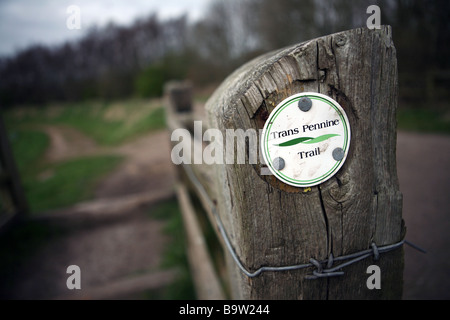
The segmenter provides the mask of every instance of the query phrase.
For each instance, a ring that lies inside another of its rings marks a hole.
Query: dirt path
[[[0,289],[0,296],[11,299],[47,299],[52,298],[75,299],[142,298],[138,293],[148,290],[159,290],[173,281],[175,274],[173,270],[160,270],[160,264],[164,248],[168,240],[162,230],[165,224],[148,216],[156,202],[173,197],[174,172],[170,159],[170,139],[167,131],[163,130],[147,134],[131,142],[118,147],[100,147],[91,139],[75,129],[65,126],[46,126],[42,128],[50,137],[50,145],[45,155],[47,161],[55,162],[83,156],[91,156],[103,154],[117,154],[125,157],[123,164],[99,183],[93,200],[77,204],[72,207],[52,212],[40,218],[45,223],[56,224],[65,230],[63,236],[39,249],[26,264],[17,266],[14,277],[18,279],[6,293]],[[78,265],[82,271],[82,291],[69,291],[66,286],[66,267],[73,264]]]
[[[450,198],[449,194],[450,186],[450,136],[399,132],[397,147],[397,163],[400,189],[403,194],[403,216],[407,229],[406,239],[427,250],[425,255],[405,245],[404,299],[450,299]]]
[[[42,127],[42,130],[47,133],[50,139],[50,144],[45,155],[46,160],[52,162],[62,161],[83,156],[90,156],[110,154],[121,155],[125,157],[125,160],[121,166],[100,183],[95,194],[94,198],[99,199],[123,196],[146,192],[153,189],[157,191],[170,189],[173,184],[173,168],[170,161],[170,150],[169,137],[167,131],[163,130],[147,134],[129,143],[116,147],[110,147],[98,146],[94,140],[75,129],[67,126],[48,126]]]
[[[47,125],[39,129],[43,130],[47,134],[50,140],[50,144],[45,154],[45,159],[50,162],[55,162],[91,154],[96,154],[100,153],[99,147],[96,145],[95,141],[73,128],[68,126],[56,126]]]
[[[0,287],[0,298],[5,299],[108,299],[143,298],[140,294],[146,291],[160,290],[172,282],[176,273],[172,270],[161,270],[161,264],[164,248],[168,243],[168,239],[162,231],[164,226],[163,222],[150,219],[146,216],[148,208],[144,206],[127,212],[127,216],[112,220],[104,219],[96,223],[91,220],[74,224],[72,220],[66,220],[67,224],[63,228],[58,222],[55,226],[65,234],[49,240],[45,245],[40,247],[23,263],[18,264],[15,269],[13,283],[9,288]],[[69,265],[76,265],[80,267],[81,273],[81,290],[67,290],[66,281],[69,276],[66,272]],[[54,220],[45,228],[52,228]],[[45,226],[42,222],[41,228]]]
[[[121,196],[145,192],[152,190],[158,191],[162,189],[171,189],[174,182],[174,169],[170,159],[170,138],[168,132],[164,130],[143,136],[132,142],[119,147],[116,152],[126,157],[126,161],[116,170],[100,184],[95,195],[98,198]]]

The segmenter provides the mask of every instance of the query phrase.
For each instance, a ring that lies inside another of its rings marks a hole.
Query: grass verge
[[[10,131],[9,134],[13,152],[21,178],[22,185],[32,213],[36,213],[68,206],[80,201],[89,199],[92,195],[95,187],[100,178],[115,168],[121,161],[123,157],[112,155],[106,155],[80,158],[53,164],[45,163],[42,158],[49,143],[48,135],[40,131],[19,129]]]
[[[21,174],[27,174],[28,172],[33,170],[40,161],[40,159],[49,145],[49,138],[45,133],[35,130],[15,130],[9,132],[9,139],[11,143],[16,164],[18,169]]]
[[[121,161],[123,157],[108,155],[106,156],[99,156],[80,158],[63,162],[58,164],[45,166],[42,171],[38,172],[33,175],[27,175],[22,178],[26,195],[33,213],[51,210],[69,206],[81,201],[87,200],[92,197],[96,185],[101,178],[115,168]]]
[[[73,127],[95,140],[98,144],[106,146],[114,146],[119,145],[136,137],[143,133],[153,130],[161,129],[165,127],[165,114],[163,106],[159,100],[143,100],[132,99],[128,100],[111,103],[103,103],[95,101],[90,101],[74,104],[66,103],[68,104],[51,105],[40,107],[31,106],[12,109],[7,111],[4,116],[8,129],[22,127],[28,127],[32,125],[64,125]]]

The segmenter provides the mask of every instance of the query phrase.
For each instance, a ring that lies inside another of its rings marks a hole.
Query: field
[[[34,214],[63,207],[69,206],[80,201],[90,199],[97,182],[121,163],[122,156],[114,152],[114,148],[118,147],[150,131],[160,129],[165,126],[164,111],[160,100],[127,100],[129,101],[111,103],[87,102],[79,104],[53,105],[42,107],[25,107],[17,108],[7,112],[3,115],[21,178],[31,210]],[[65,150],[50,150],[65,147],[58,145],[58,137],[51,136],[56,130],[65,132],[67,140],[71,143]]]
[[[17,108],[5,112],[2,116],[7,128],[9,138],[30,209],[30,217],[51,217],[69,210],[80,203],[97,205],[123,199],[147,193],[151,195],[156,190],[171,190],[171,179],[167,177],[171,162],[162,160],[168,155],[165,127],[165,114],[162,99],[146,100],[133,99],[114,103],[87,102],[78,104],[64,104],[39,107],[33,106]],[[92,260],[93,266],[84,267],[85,273],[91,272],[111,254],[115,258],[109,264],[112,270],[121,268],[122,256],[133,253],[134,263],[128,263],[127,269],[120,272],[125,279],[141,276],[145,278],[155,273],[177,270],[175,278],[162,287],[148,289],[133,298],[164,299],[191,298],[195,296],[187,267],[181,218],[176,201],[172,197],[149,206],[122,209],[122,218],[118,223],[81,227],[56,227],[39,220],[32,220],[2,235],[0,275],[7,283],[0,296],[12,292],[21,295],[20,284],[14,284],[18,273],[15,266],[25,264],[37,270],[52,265],[51,258],[32,262],[37,251],[44,255],[59,243],[75,248],[82,247],[87,238],[92,238],[87,245],[91,252],[99,251],[104,258]],[[103,234],[112,241],[124,232],[132,232],[126,242],[118,242],[122,246],[130,246],[125,250],[109,252],[102,247]],[[62,256],[55,257],[59,263],[62,259],[82,261],[88,257],[69,250]],[[61,282],[42,271],[35,274],[43,280],[32,280],[37,285],[42,281]],[[52,284],[46,292],[29,292],[30,296],[41,294],[45,297],[56,293],[55,288]],[[141,235],[135,230],[145,230]],[[106,234],[103,230],[112,229]],[[109,285],[105,281],[102,286]]]

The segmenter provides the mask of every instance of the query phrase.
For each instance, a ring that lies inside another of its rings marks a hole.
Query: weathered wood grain
[[[282,266],[307,263],[311,257],[322,261],[331,253],[337,256],[368,249],[373,240],[379,246],[400,241],[403,235],[401,211],[402,201],[396,171],[396,115],[398,90],[396,55],[389,26],[383,26],[380,30],[358,29],[338,33],[309,41],[262,56],[241,67],[228,77],[206,104],[210,128],[219,128],[225,137],[225,129],[263,129],[266,118],[279,102],[293,94],[306,91],[323,93],[338,101],[348,115],[352,132],[349,154],[345,164],[333,178],[309,191],[281,183],[272,176],[261,175],[262,164],[227,164],[214,166],[214,177],[219,213],[237,254],[247,269],[253,271],[263,266]],[[345,299],[400,298],[402,289],[403,251],[399,250],[382,256],[381,261],[365,260],[345,269],[346,274],[342,277],[312,280],[305,280],[305,275],[311,273],[312,269],[277,272],[266,272],[255,278],[248,278],[237,269],[232,259],[228,255],[233,297],[247,299]],[[379,264],[382,274],[382,290],[369,290],[366,286],[366,267],[371,264]]]

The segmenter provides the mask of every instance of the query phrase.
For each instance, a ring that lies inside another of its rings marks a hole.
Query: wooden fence
[[[402,217],[402,200],[396,170],[396,115],[398,91],[396,53],[389,26],[383,26],[380,30],[358,29],[337,33],[301,43],[257,58],[238,69],[225,80],[202,108],[192,103],[190,85],[186,83],[173,83],[167,86],[166,95],[168,100],[167,123],[172,135],[172,155],[178,169],[177,195],[182,209],[187,236],[189,259],[199,299],[400,299],[402,294],[403,256],[402,240],[405,233]],[[208,146],[208,129],[218,129],[225,138],[227,130],[253,129],[258,133],[276,106],[286,98],[301,92],[317,92],[332,98],[340,104],[348,117],[352,134],[351,143],[345,163],[331,179],[311,188],[298,188],[281,182],[272,175],[263,174],[265,166],[264,162],[250,163],[249,142],[246,140],[245,163],[208,164],[202,161],[202,153]],[[339,257],[372,250],[374,256],[378,256],[377,248],[399,243],[392,251],[380,254],[378,261],[371,254],[350,265],[341,268],[332,276],[322,276],[322,269],[338,264]],[[371,289],[367,286],[369,265],[379,265],[382,289]],[[209,224],[216,236],[205,239],[204,232]],[[222,249],[211,249],[212,243],[218,243]],[[180,143],[189,147],[180,152]]]

